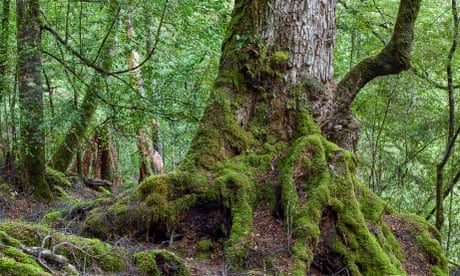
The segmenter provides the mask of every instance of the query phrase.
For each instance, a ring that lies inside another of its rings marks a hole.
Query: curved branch
[[[336,100],[339,108],[349,108],[354,99],[358,93],[365,85],[376,77],[385,75],[396,74],[402,71],[410,68],[411,50],[414,34],[414,27],[420,6],[421,0],[401,0],[393,35],[391,40],[386,47],[384,47],[378,55],[366,58],[352,68],[338,84],[336,92]]]

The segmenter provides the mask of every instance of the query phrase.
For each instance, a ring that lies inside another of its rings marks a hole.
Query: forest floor
[[[245,264],[250,270],[270,266],[269,270],[265,271],[265,275],[276,275],[287,271],[291,265],[287,248],[289,242],[286,237],[282,221],[274,217],[266,202],[261,202],[255,210],[253,217],[254,223],[254,231],[252,235],[252,242],[253,246],[249,251],[245,259]],[[196,249],[198,232],[203,230],[187,227],[188,231],[182,231],[180,239],[172,241],[164,241],[160,243],[151,243],[145,240],[135,240],[129,237],[120,237],[110,243],[127,248],[134,253],[142,250],[159,249],[166,249],[175,253],[183,259],[189,268],[192,275],[230,275],[229,271],[234,264],[226,263],[221,243],[217,241],[212,242],[212,253],[208,255],[200,255]],[[39,201],[32,195],[18,194],[12,191],[10,200],[0,194],[0,220],[35,222],[40,222],[48,212],[70,207],[68,202],[57,201],[53,203],[44,203]],[[100,193],[88,188],[83,189],[70,189],[69,195],[80,202],[90,200],[100,195]],[[190,221],[198,221],[202,218],[200,213],[196,212],[189,215],[186,224],[190,226]],[[60,228],[55,231],[62,231],[76,235],[70,227]],[[272,257],[269,265],[264,263],[267,257]],[[115,189],[114,194],[118,193]]]
[[[289,247],[294,241],[290,240],[286,233],[282,220],[273,216],[268,204],[264,202],[260,202],[253,215],[254,227],[251,244],[253,245],[249,250],[245,259],[245,266],[252,272],[244,275],[273,275],[286,274],[291,266]],[[198,212],[188,214],[184,221],[187,226],[183,228],[179,239],[172,241],[164,241],[160,243],[152,243],[147,240],[135,240],[129,237],[121,237],[110,243],[127,248],[132,252],[151,249],[166,249],[174,252],[185,261],[192,275],[233,275],[228,272],[233,264],[225,262],[221,241],[212,241],[211,253],[205,254],[200,254],[197,249],[201,229],[190,227],[192,221],[199,221],[203,219],[202,213]],[[70,207],[68,202],[57,201],[51,205],[37,201],[34,196],[10,192],[10,199],[0,194],[0,220],[40,222],[48,212]],[[382,219],[390,227],[401,246],[402,251],[405,257],[401,262],[408,275],[428,275],[432,274],[426,255],[419,250],[413,235],[413,225],[408,224],[397,216],[386,216]],[[68,191],[70,196],[79,201],[90,200],[102,194],[89,188],[83,189],[72,189]],[[369,230],[375,234],[376,228],[368,223]],[[215,218],[207,216],[207,220],[219,219],[217,213]],[[313,275],[325,275],[312,270]],[[270,259],[270,264],[264,263]],[[62,228],[55,230],[62,232]],[[123,273],[119,275],[132,275]],[[345,269],[342,274],[346,275]]]

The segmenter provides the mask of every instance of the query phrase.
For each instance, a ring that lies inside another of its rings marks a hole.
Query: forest
[[[460,22],[456,0],[87,0],[2,0],[0,12],[0,275],[413,275],[460,275],[460,154],[456,147],[460,142],[460,95],[460,68],[458,48]]]

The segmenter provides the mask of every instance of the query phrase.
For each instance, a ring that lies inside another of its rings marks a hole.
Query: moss
[[[18,240],[13,238],[4,231],[0,231],[0,240],[3,245],[5,245],[15,247],[20,247],[21,245],[21,244]]]
[[[87,233],[105,239],[108,234],[127,235],[141,235],[149,233],[152,225],[164,224],[167,229],[172,229],[177,220],[185,211],[194,206],[199,197],[198,196],[207,184],[207,176],[197,173],[190,173],[174,172],[172,173],[148,177],[132,192],[127,192],[118,196],[110,206],[98,208],[89,213],[86,221],[85,230]]]
[[[211,240],[205,239],[207,240],[202,240],[196,243],[195,252],[196,250],[196,259],[199,260],[209,259],[213,251],[214,246]]]
[[[137,272],[141,275],[160,275],[160,272],[157,266],[154,253],[151,251],[143,251],[145,252],[140,252],[135,254],[134,256],[134,260]]]
[[[384,223],[380,226],[376,226],[380,230],[377,237],[379,242],[384,250],[385,250],[391,259],[392,263],[396,264],[401,265],[401,264],[400,260],[404,260],[404,256],[401,250],[401,247],[399,243],[391,230],[389,226]]]
[[[323,173],[326,165],[324,150],[321,135],[311,135],[298,139],[292,144],[280,166],[280,182],[282,194],[282,204],[284,212],[284,216],[287,221],[287,230],[297,241],[293,248],[293,258],[296,265],[295,270],[297,274],[304,273],[309,267],[313,259],[313,250],[316,245],[320,234],[319,223],[321,216],[321,211],[330,198],[328,186],[329,182],[327,175]],[[304,170],[308,171],[312,181],[318,185],[309,198],[308,204],[304,206],[300,206],[296,184],[294,180],[294,168],[302,158],[311,159],[312,161],[302,165]]]
[[[54,233],[51,229],[42,225],[16,222],[5,222],[0,225],[0,233],[10,239],[21,239],[24,246],[29,247],[40,246],[43,240],[49,233],[53,233],[52,236],[53,244],[62,244],[56,248],[56,254],[64,255],[74,263],[80,265],[79,270],[81,270],[92,265],[99,267],[102,271],[111,272],[125,271],[124,257],[128,254],[119,248],[115,248],[108,244],[102,242],[96,239],[89,239],[71,235],[66,235],[58,232]],[[21,263],[28,264],[23,259]],[[36,275],[24,273],[23,275]],[[65,245],[70,243],[70,246]]]
[[[98,209],[92,210],[94,211],[89,212],[87,217],[85,221],[85,232],[89,232],[92,235],[99,238],[104,239],[108,239],[111,232],[110,229],[110,222],[108,221],[105,213],[101,212],[100,213]]]
[[[376,195],[367,187],[363,185],[357,183],[355,186],[355,193],[357,198],[359,202],[361,212],[363,213],[364,217],[372,223],[376,223],[380,222],[382,216],[390,213],[391,209],[383,200]]]
[[[324,208],[329,206],[336,216],[336,239],[332,246],[333,251],[344,258],[351,273],[356,275],[395,274],[403,273],[402,266],[394,255],[400,253],[400,249],[394,247],[395,240],[391,233],[386,232],[387,237],[382,234],[379,240],[369,232],[365,222],[364,216],[377,220],[385,207],[381,199],[371,202],[373,198],[367,191],[361,192],[360,185],[352,175],[355,173],[356,159],[350,154],[324,139],[320,134],[314,134],[297,139],[289,149],[280,167],[283,205],[288,228],[296,241],[292,249],[296,273],[300,275],[308,270],[313,258],[313,252],[317,244],[321,232],[319,227]],[[300,206],[299,193],[299,185],[305,185],[308,201]],[[295,169],[308,174],[299,182],[294,174]],[[364,200],[359,205],[356,195]],[[372,212],[366,208],[375,208]]]
[[[441,275],[448,275],[448,263],[447,259],[444,255],[440,240],[437,240],[440,236],[439,232],[431,225],[426,222],[423,218],[413,215],[406,215],[404,218],[406,222],[410,225],[417,242],[432,266],[437,271],[441,271]]]
[[[320,128],[311,116],[309,112],[304,108],[306,107],[300,107],[298,111],[296,113],[296,132],[294,136],[294,138],[299,138],[305,136],[317,134],[320,134],[321,132]]]
[[[443,269],[437,266],[433,266],[432,265],[431,270],[433,274],[433,275],[440,276],[447,275],[445,269]]]
[[[67,211],[68,210],[61,210],[59,211],[55,211],[49,212],[43,217],[42,222],[49,226],[53,225],[56,221],[63,217]]]
[[[10,186],[8,184],[4,183],[0,185],[0,193],[1,193],[6,196],[9,196],[10,190]]]
[[[256,143],[253,136],[242,128],[237,122],[229,100],[226,97],[227,93],[216,88],[216,93],[212,102],[208,106],[199,128],[185,159],[181,164],[177,170],[187,172],[208,171],[213,171],[216,166],[227,159],[231,158],[240,153],[243,153]]]
[[[161,275],[182,276],[186,276],[190,275],[190,273],[182,260],[172,253],[165,250],[151,250],[139,252],[134,255],[134,259],[137,271],[141,275]]]
[[[210,240],[202,240],[198,242],[197,241],[196,247],[196,251],[200,253],[204,253],[212,251],[213,247],[212,241]]]
[[[277,51],[272,54],[272,62],[276,64],[280,64],[287,63],[287,62],[289,59],[289,51]]]
[[[232,224],[229,238],[226,242],[225,247],[226,256],[232,263],[243,264],[245,254],[250,244],[250,235],[252,232],[253,210],[256,202],[256,191],[252,180],[241,172],[230,170],[225,170],[220,177],[216,179],[216,186],[219,187],[220,192],[220,196],[225,206],[231,210],[232,220]]]
[[[15,276],[15,275],[19,276],[28,275],[36,275],[40,276],[51,275],[43,270],[39,264],[31,264],[23,263],[19,262],[12,258],[6,257],[0,257],[0,270],[2,274]]]
[[[68,187],[72,187],[72,185],[70,181],[65,177],[64,173],[61,172],[49,167],[46,168],[46,173],[45,178],[49,185],[53,186]]]

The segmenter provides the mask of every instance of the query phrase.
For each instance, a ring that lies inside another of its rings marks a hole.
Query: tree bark
[[[43,200],[52,200],[53,198],[50,188],[45,179],[45,137],[43,129],[43,89],[41,81],[41,55],[40,51],[41,35],[39,16],[40,10],[38,0],[18,0],[17,5],[18,49],[18,65],[19,93],[21,116],[21,131],[22,153],[21,159],[26,183],[30,186],[38,197]]]

